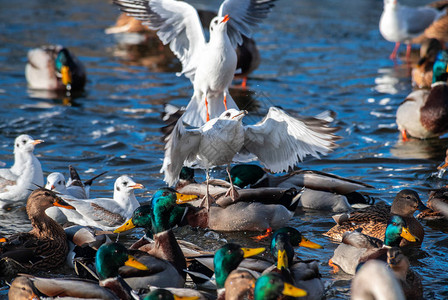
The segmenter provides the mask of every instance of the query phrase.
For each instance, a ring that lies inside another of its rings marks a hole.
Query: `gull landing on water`
[[[237,63],[236,46],[243,43],[242,36],[251,37],[257,24],[269,14],[275,0],[225,0],[221,5],[217,16],[210,22],[210,40],[206,43],[201,23],[196,10],[190,5],[182,1],[166,0],[113,0],[122,10],[137,19],[145,21],[149,28],[156,30],[159,37],[164,44],[170,44],[170,48],[182,63],[182,72],[178,75],[183,74],[190,79],[194,87],[194,93],[187,107],[183,121],[189,125],[199,127],[210,119],[217,118],[224,111],[231,108],[238,109],[228,91],[236,70]]]
[[[230,109],[224,112],[217,118],[211,120],[199,128],[187,129],[180,118],[173,131],[166,139],[164,162],[161,171],[165,175],[164,179],[171,187],[178,180],[181,169],[184,164],[190,166],[194,165],[206,169],[208,190],[209,168],[221,165],[228,165],[234,161],[238,161],[238,155],[254,155],[267,168],[274,172],[280,172],[285,171],[294,166],[308,154],[318,158],[320,154],[326,155],[336,146],[335,141],[340,138],[333,134],[338,128],[329,127],[326,121],[314,118],[299,119],[290,116],[280,109],[271,107],[263,120],[254,125],[243,125],[242,120],[247,112]],[[212,199],[207,191],[206,202],[208,207]],[[232,194],[235,187],[231,186],[230,194]]]

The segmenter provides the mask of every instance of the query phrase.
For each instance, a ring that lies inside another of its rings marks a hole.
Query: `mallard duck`
[[[256,69],[257,69],[260,64],[261,58],[258,49],[254,40],[245,36],[241,36],[243,37],[243,43],[236,48],[237,58],[237,65],[236,70],[241,72],[235,73],[235,78],[242,79],[241,87],[246,88],[247,84],[248,75],[252,73]]]
[[[379,24],[379,30],[384,39],[391,42],[395,42],[395,47],[389,58],[394,59],[395,60],[400,43],[405,42],[407,45],[406,59],[409,60],[411,48],[411,40],[420,34],[435,21],[446,14],[445,10],[440,10],[436,8],[428,6],[411,7],[400,5],[397,0],[384,0],[384,5]]]
[[[46,212],[50,217],[62,224],[68,222],[81,225],[98,227],[104,230],[113,230],[124,223],[132,214],[135,209],[140,205],[134,194],[134,190],[144,188],[143,184],[135,183],[128,175],[123,175],[115,180],[114,188],[113,199],[107,198],[81,199],[75,199],[67,195],[60,195],[66,201],[77,209],[73,212],[68,212],[55,208],[49,208]]]
[[[88,199],[90,195],[90,187],[94,180],[103,175],[108,172],[107,171],[95,176],[88,180],[84,182],[81,179],[79,175],[74,167],[70,165],[69,167],[70,173],[70,177],[68,181],[66,181],[64,176],[61,172],[56,172],[50,173],[47,177],[47,182],[45,188],[56,192],[63,195],[68,195],[74,198],[79,199]]]
[[[25,69],[25,73],[28,85],[31,89],[56,90],[62,90],[66,91],[77,90],[82,90],[86,82],[86,76],[85,69],[81,62],[77,59],[75,55],[66,48],[59,45],[51,45],[33,49],[28,52],[28,61]]]
[[[272,236],[270,250],[277,262],[275,265],[265,270],[263,274],[273,272],[281,274],[286,282],[290,283],[297,287],[307,291],[307,295],[304,299],[310,300],[313,299],[322,299],[324,292],[324,285],[321,279],[321,275],[319,272],[319,263],[315,261],[294,260],[295,257],[294,248],[298,246],[316,249],[320,249],[324,247],[312,242],[303,236],[297,229],[290,227],[284,227],[275,231]]]
[[[387,250],[387,262],[390,267],[401,284],[402,288],[407,300],[417,300],[423,298],[423,291],[422,280],[421,276],[417,273],[410,269],[410,264],[408,258],[404,255],[400,249],[396,247],[393,247]]]
[[[312,209],[323,210],[327,210],[335,212],[341,212],[350,210],[352,204],[369,204],[367,199],[362,195],[355,191],[374,188],[373,186],[357,181],[345,178],[332,174],[310,170],[301,170],[293,171],[281,176],[277,176],[269,173],[257,165],[249,164],[240,164],[233,167],[230,171],[230,175],[235,185],[242,188],[249,185],[253,188],[275,187],[286,188],[294,187],[299,188],[305,187],[299,199],[299,206]]]
[[[137,226],[145,228],[146,234],[151,234],[155,243],[150,243],[145,237],[131,246],[132,249],[137,249],[142,252],[149,255],[138,257],[153,270],[152,274],[148,274],[141,276],[130,274],[125,274],[124,270],[119,272],[133,288],[145,287],[149,284],[161,287],[183,287],[186,276],[185,272],[186,266],[185,258],[179,246],[171,229],[177,224],[172,219],[176,217],[171,213],[176,208],[176,193],[168,189],[160,189],[155,193],[151,199],[151,204],[147,207],[142,206],[132,213],[132,217],[121,226],[113,231],[116,233],[121,233]]]
[[[200,297],[198,296],[191,296],[187,297],[174,294],[170,291],[165,289],[157,289],[153,291],[152,291],[146,295],[143,299],[146,300],[193,300],[200,299]]]
[[[407,140],[409,135],[413,137],[422,139],[438,137],[448,131],[448,87],[447,83],[448,75],[448,52],[443,51],[438,54],[433,67],[433,83],[430,90],[416,90],[409,94],[404,101],[400,105],[397,110],[396,117],[396,122],[404,140]]]
[[[53,192],[43,188],[39,188],[32,192],[27,201],[26,210],[32,226],[32,230],[25,233],[17,233],[9,237],[7,242],[0,244],[0,276],[13,276],[18,272],[34,272],[40,270],[50,270],[64,265],[66,255],[68,250],[66,235],[62,227],[46,215],[45,211],[48,207],[55,206],[63,207],[65,209],[75,209],[60,198]]]
[[[273,300],[282,299],[281,296],[301,297],[306,296],[307,292],[290,284],[285,282],[279,274],[274,273],[270,273],[262,276],[258,278],[255,284],[254,291],[254,300]]]
[[[360,268],[353,279],[351,285],[351,300],[369,300],[373,299],[396,300],[406,300],[400,284],[392,272],[384,262],[376,260],[370,260],[363,264]]]
[[[430,88],[432,83],[433,77],[433,66],[436,59],[438,53],[443,49],[442,45],[439,40],[435,39],[429,39],[422,43],[420,50],[420,59],[415,67],[413,67],[411,75],[412,75],[412,80],[413,86],[420,88]]]
[[[335,265],[339,266],[346,273],[351,274],[355,274],[358,264],[371,259],[381,259],[385,262],[387,252],[390,247],[399,246],[402,239],[412,242],[416,240],[414,236],[410,234],[405,222],[401,216],[392,216],[387,226],[384,239],[384,242],[376,238],[363,234],[360,230],[348,231],[343,234],[342,243],[335,249],[333,257],[330,259],[329,264],[334,267],[336,273],[338,269]]]
[[[211,206],[209,210],[192,206],[179,206],[175,209],[179,224],[195,227],[209,228],[213,230],[222,231],[263,231],[269,228],[279,228],[285,225],[293,216],[298,204],[299,191],[295,189],[254,189],[250,190],[240,190],[238,201],[233,201],[230,196],[219,199],[217,203],[223,206]],[[174,204],[176,201],[175,191],[171,190],[170,195],[171,200]],[[184,203],[194,199],[183,200],[179,198],[178,203]]]
[[[148,268],[143,264],[130,255],[128,250],[122,245],[117,243],[110,243],[100,247],[96,255],[96,268],[99,279],[99,283],[94,281],[75,278],[43,278],[25,275],[16,278],[10,288],[9,294],[10,299],[32,299],[24,296],[36,294],[34,295],[49,297],[63,297],[97,299],[135,299],[132,290],[122,279],[118,274],[119,268],[125,265],[145,272]]]
[[[343,233],[347,231],[353,231],[358,228],[362,228],[363,234],[368,235],[383,240],[385,235],[387,225],[392,215],[397,215],[402,217],[406,223],[411,234],[417,238],[417,242],[408,242],[404,239],[399,246],[407,245],[420,246],[424,237],[424,230],[421,224],[413,216],[416,210],[422,211],[427,209],[421,201],[418,195],[415,191],[408,189],[404,189],[397,194],[393,201],[392,206],[380,203],[367,208],[358,210],[340,219],[337,225],[331,228],[325,235],[337,241],[341,242]]]
[[[24,134],[16,137],[14,144],[14,165],[10,168],[0,169],[0,207],[3,207],[13,202],[25,200],[30,195],[31,191],[37,189],[36,185],[43,186],[44,182],[42,169],[39,161],[35,156],[33,152],[36,145],[42,143],[44,140],[35,140],[28,135]]]
[[[442,220],[446,219],[446,213],[445,215],[443,207],[438,207],[438,205],[448,204],[448,187],[443,187],[430,192],[428,200],[426,204],[428,209],[421,212],[415,217],[418,219],[422,219],[428,221]]]

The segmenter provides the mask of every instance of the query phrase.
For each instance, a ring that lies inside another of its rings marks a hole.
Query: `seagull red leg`
[[[206,114],[206,121],[207,123],[210,119],[208,107],[208,104],[207,97],[205,97]]]
[[[223,103],[226,111],[228,108],[227,107],[226,92],[224,92],[224,96]]]
[[[390,56],[390,60],[391,59],[395,60],[396,59],[398,50],[400,46],[400,44],[398,41],[395,45],[394,49]]]
[[[228,164],[226,168],[226,169],[229,179],[231,187],[228,190],[225,195],[225,197],[230,196],[230,197],[234,203],[235,202],[237,198],[238,200],[239,195],[236,188],[235,187],[232,181],[229,169],[230,168],[230,164]]]
[[[407,44],[406,55],[406,61],[409,62],[410,62],[410,58],[411,50],[412,45],[409,43]]]

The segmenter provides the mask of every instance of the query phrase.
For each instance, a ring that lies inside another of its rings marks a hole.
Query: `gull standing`
[[[390,56],[390,58],[395,60],[400,43],[404,42],[407,43],[407,47],[406,58],[409,60],[411,48],[410,40],[415,37],[423,33],[427,27],[431,25],[435,21],[446,14],[446,10],[439,10],[429,6],[413,7],[403,6],[398,3],[398,0],[384,0],[384,6],[379,25],[379,29],[382,36],[388,41],[396,43],[393,51]]]
[[[250,37],[258,23],[267,16],[275,0],[226,0],[221,4],[218,14],[210,23],[210,39],[207,44],[197,11],[192,6],[182,1],[168,0],[113,0],[116,4],[120,6],[123,11],[138,19],[145,21],[150,28],[158,31],[157,34],[164,44],[170,44],[170,48],[182,63],[182,72],[177,75],[183,74],[190,79],[194,87],[194,93],[186,109],[183,121],[189,125],[199,127],[212,118],[216,118],[224,111],[231,108],[237,109],[238,107],[229,94],[228,89],[235,74],[237,63],[236,46],[243,43],[243,36]]]
[[[243,125],[242,120],[247,112],[230,109],[224,112],[217,118],[211,120],[199,128],[191,129],[185,128],[182,122],[178,121],[172,133],[167,139],[163,164],[161,171],[165,175],[164,179],[171,187],[178,180],[181,169],[184,164],[188,166],[197,165],[206,169],[207,181],[207,194],[204,199],[208,207],[212,200],[208,191],[209,169],[215,166],[227,164],[227,172],[229,173],[228,166],[234,160],[239,160],[234,156],[249,154],[255,155],[262,164],[273,172],[287,171],[309,154],[315,157],[319,157],[319,153],[327,154],[336,146],[335,141],[339,138],[333,134],[338,128],[329,127],[326,121],[314,118],[300,119],[291,117],[282,110],[272,106],[263,120],[254,125]],[[237,197],[236,191],[232,184],[228,192],[233,198]]]
[[[135,183],[128,175],[121,175],[115,182],[113,199],[109,198],[81,199],[76,199],[66,195],[61,195],[62,198],[76,208],[76,211],[67,212],[58,208],[51,207],[44,212],[59,223],[63,223],[70,222],[81,225],[98,227],[104,230],[113,230],[125,222],[131,217],[134,211],[140,204],[134,194],[134,190],[145,188],[141,183]]]
[[[16,201],[26,200],[30,193],[39,186],[43,186],[44,182],[43,174],[40,162],[33,153],[35,146],[36,145],[43,142],[43,140],[35,140],[28,135],[24,134],[16,137],[14,144],[14,155],[15,159],[14,164],[10,169],[0,169],[0,207],[3,207],[9,203]]]

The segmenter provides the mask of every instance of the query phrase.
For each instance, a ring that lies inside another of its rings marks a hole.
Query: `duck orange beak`
[[[3,243],[7,241],[6,238],[2,237],[1,239],[0,237],[0,243]]]
[[[139,183],[134,184],[136,185],[129,186],[133,189],[144,189],[144,185],[143,185]]]
[[[407,241],[414,242],[416,241],[416,237],[410,233],[408,228],[403,227],[400,236],[407,240]]]
[[[224,23],[227,22],[230,18],[228,14],[226,15],[225,15],[223,19],[220,23]]]
[[[40,140],[35,140],[31,143],[34,145],[36,145],[44,142],[44,140],[42,140],[38,139]]]
[[[439,170],[440,170],[448,168],[448,161],[445,162],[441,164],[441,165],[436,168]]]

